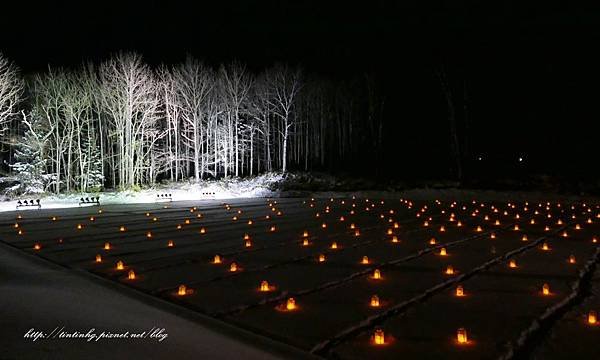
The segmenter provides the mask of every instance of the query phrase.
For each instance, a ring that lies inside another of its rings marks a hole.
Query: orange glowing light
[[[455,294],[457,297],[461,297],[465,296],[464,291],[464,289],[462,285],[458,285],[456,289]]]
[[[392,242],[394,243],[398,243],[399,241],[398,237],[394,235],[392,238]]]
[[[588,317],[587,321],[589,325],[596,325],[598,320],[597,319],[597,315],[596,311],[593,311],[593,310],[588,313]]]
[[[432,237],[429,241],[430,246],[431,245],[435,245],[436,243],[436,239]]]
[[[205,234],[206,232],[206,230],[203,226],[200,230],[200,234]]]
[[[305,238],[304,240],[303,238],[303,242],[302,245],[304,246],[308,246],[309,244],[309,240]]]
[[[512,259],[509,262],[509,267],[512,268],[517,268],[517,264],[516,260]]]
[[[146,234],[147,239],[148,238],[152,238],[152,234],[149,230]]]
[[[522,241],[528,241],[528,239],[527,235],[523,235],[522,237]]]
[[[264,280],[263,280],[260,285],[260,291],[263,292],[268,292],[270,291],[270,287],[268,281]]]
[[[327,257],[323,254],[320,254],[318,258],[318,261],[321,262],[325,262],[326,258]]]
[[[478,232],[482,232],[483,230],[481,226],[477,226],[476,231]]]
[[[373,307],[379,307],[380,305],[380,301],[378,296],[377,295],[373,295],[371,298],[370,302],[370,306]]]
[[[104,250],[111,250],[111,244],[108,242],[107,241],[104,245]]]
[[[77,227],[78,230],[80,230],[84,227],[83,226],[82,224],[78,224]]]
[[[575,264],[576,262],[576,257],[574,255],[570,255],[568,261],[571,264]]]
[[[213,264],[220,264],[222,263],[222,259],[221,259],[220,255],[215,255],[213,259]]]
[[[174,247],[174,243],[173,240],[169,240],[167,244],[167,247]]]
[[[102,258],[100,254],[97,254],[95,258],[95,262],[97,263],[101,263],[102,262]]]
[[[361,262],[361,264],[369,264],[370,262],[369,258],[367,257],[369,256],[363,256]]]
[[[180,296],[185,296],[187,294],[187,290],[186,286],[182,284],[178,287],[178,291],[177,294]]]
[[[119,260],[116,264],[116,269],[119,270],[123,270],[124,268],[124,264],[123,262]]]
[[[447,256],[447,252],[445,247],[442,247],[440,250],[439,255],[442,256]]]
[[[545,251],[549,251],[550,249],[549,245],[545,242],[544,242],[542,246],[542,250]]]
[[[276,227],[275,226],[271,226],[270,229],[271,232],[275,232],[276,231]]]
[[[464,328],[459,328],[457,331],[457,342],[460,344],[467,344],[469,340],[468,339],[467,330]]]
[[[120,226],[119,231],[121,232],[125,232],[126,230],[125,226]]]
[[[546,283],[544,284],[543,285],[542,289],[542,293],[545,297],[546,296],[550,295],[550,286]]]
[[[376,329],[373,336],[373,341],[375,345],[384,345],[385,343],[385,335],[382,329]]]
[[[129,270],[128,275],[128,279],[130,280],[134,280],[136,279],[136,275],[134,271],[135,270]]]
[[[230,264],[230,272],[234,272],[238,271],[238,267],[236,263],[234,262]]]
[[[297,307],[296,302],[294,298],[290,297],[289,299],[288,297],[286,304],[286,308],[288,311],[292,311],[296,309]]]
[[[38,243],[37,242],[34,246],[34,250],[39,250],[41,249],[41,245]]]
[[[381,273],[379,269],[375,269],[373,273],[373,274],[372,278],[378,280],[382,278],[381,275]]]
[[[448,275],[452,275],[456,272],[455,271],[452,265],[448,265],[445,271],[445,274]]]

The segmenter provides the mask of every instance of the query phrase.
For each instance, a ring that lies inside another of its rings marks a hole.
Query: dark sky
[[[151,64],[180,62],[188,52],[215,65],[235,58],[258,70],[276,61],[298,63],[312,72],[343,78],[369,71],[377,73],[388,97],[386,114],[390,132],[400,134],[406,143],[419,146],[433,158],[448,148],[435,145],[447,137],[445,130],[433,135],[428,129],[446,126],[446,107],[434,70],[444,64],[454,88],[468,88],[474,153],[480,152],[490,157],[515,159],[522,152],[540,172],[567,171],[586,176],[591,173],[579,163],[598,161],[597,136],[591,129],[600,119],[597,103],[600,98],[600,13],[598,7],[585,7],[573,1],[473,1],[457,0],[435,1],[418,0],[316,1],[289,0],[237,1],[181,1],[177,0],[117,1],[80,1],[74,2],[48,1],[39,4],[22,1],[16,8],[3,10],[0,49],[27,72],[42,71],[48,66],[76,66],[84,59],[97,61],[119,50],[140,51]],[[411,119],[411,125],[406,129],[404,119]]]

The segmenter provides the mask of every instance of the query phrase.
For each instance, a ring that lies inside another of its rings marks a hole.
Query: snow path
[[[179,316],[188,313],[179,314],[180,309],[166,309],[152,301],[123,294],[117,286],[100,283],[84,273],[67,269],[30,256],[0,242],[0,282],[2,325],[0,332],[0,346],[3,359],[80,359],[84,358],[105,359],[163,359],[167,358],[180,359],[202,358],[219,359],[241,358],[246,359],[277,359],[277,355],[262,350],[248,344],[263,344],[262,348],[277,349],[284,359],[299,355],[295,351],[269,341],[222,324],[212,324],[209,319],[208,326]],[[105,340],[87,342],[83,340],[44,339],[33,342],[22,337],[31,328],[50,332],[57,326],[73,331],[86,331],[92,327],[100,331],[142,331],[157,327],[164,328],[169,337],[161,342],[154,340]]]
[[[389,318],[403,313],[410,307],[418,304],[424,301],[430,297],[483,271],[490,267],[528,250],[534,248],[553,234],[555,234],[566,228],[572,224],[567,224],[545,235],[538,238],[524,246],[518,248],[505,253],[486,262],[481,265],[476,267],[469,271],[443,282],[428,289],[416,296],[393,306],[381,313],[371,316],[356,324],[340,332],[334,336],[318,344],[311,349],[311,353],[319,355],[325,355],[335,346],[349,339],[357,336]],[[459,240],[459,242],[466,241],[463,239]]]
[[[540,316],[532,321],[529,327],[521,332],[516,342],[512,344],[506,354],[499,358],[503,360],[512,359],[517,359],[524,355],[535,340],[536,336],[552,326],[558,319],[572,307],[577,304],[578,300],[584,295],[584,291],[591,281],[592,276],[600,260],[600,246],[596,251],[591,259],[587,261],[584,267],[579,271],[577,279],[571,288],[571,293],[558,303],[550,307]]]

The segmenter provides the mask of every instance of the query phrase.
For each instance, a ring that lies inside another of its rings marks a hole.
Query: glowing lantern
[[[491,233],[490,236],[491,239],[495,239],[496,237],[495,233]]]
[[[41,245],[38,243],[37,242],[34,246],[34,250],[39,250],[41,249]]]
[[[545,251],[549,251],[550,249],[547,243],[545,241],[542,246],[542,250]]]
[[[125,232],[126,230],[125,226],[120,226],[119,231],[121,232]]]
[[[320,254],[318,258],[318,261],[321,262],[325,262],[326,258],[324,254]]]
[[[597,324],[597,313],[593,310],[588,313],[588,321],[587,319],[588,324],[593,325]]]
[[[394,226],[395,229],[398,229],[399,227],[399,225],[396,221],[393,226]]]
[[[128,275],[128,279],[131,280],[135,280],[136,278],[136,276],[134,270],[129,270]]]
[[[357,228],[354,232],[354,236],[357,237],[361,236],[360,235],[360,230],[358,229]]]
[[[327,224],[326,223],[322,223],[321,227],[324,229],[327,228]]]
[[[467,344],[468,342],[468,337],[467,332],[465,328],[459,328],[457,331],[457,342],[460,344]]]
[[[392,242],[394,243],[398,243],[399,242],[398,237],[394,235],[392,238]]]
[[[251,240],[246,240],[245,243],[245,247],[249,248],[250,246],[251,248],[252,244]]]
[[[270,291],[270,287],[268,282],[265,280],[263,280],[260,285],[260,291],[263,292],[268,292]]]
[[[14,226],[14,228],[19,228],[19,224],[17,223],[15,223]]]
[[[562,237],[568,237],[568,234],[566,230],[562,233]]]
[[[304,246],[308,246],[309,244],[309,240],[305,238],[304,240],[303,238],[303,242],[302,245]]]
[[[457,222],[457,227],[461,227],[462,226],[462,222],[460,221]]]
[[[550,230],[549,226],[545,226],[544,231],[549,231]]]
[[[544,284],[543,285],[542,289],[542,293],[545,297],[546,296],[550,295],[550,288],[548,284],[546,283]]]
[[[478,232],[482,232],[483,230],[481,226],[477,226],[476,231]]]
[[[345,219],[344,216],[341,216],[339,220],[342,222],[346,220]]]
[[[294,298],[291,297],[287,299],[286,305],[286,309],[289,311],[295,310],[296,308],[296,303]]]
[[[445,247],[442,247],[440,250],[440,251],[439,255],[442,256],[447,256],[447,252]]]
[[[111,248],[111,244],[108,242],[107,241],[104,245],[104,250],[110,250]]]
[[[432,237],[429,241],[430,246],[431,245],[435,245],[436,243],[436,239]]]
[[[376,329],[373,336],[373,340],[374,344],[378,345],[382,345],[385,344],[385,335],[382,329]]]
[[[159,220],[158,219],[157,217],[153,217],[153,219],[151,219],[155,222]]]
[[[576,224],[575,229],[577,230],[581,230],[581,226],[578,224]]]
[[[56,221],[57,219],[56,215],[55,217],[54,215],[51,219],[53,220],[51,221]]]
[[[596,237],[593,237],[592,239],[592,243],[597,243],[598,241]]]
[[[517,224],[515,224],[513,228],[514,231],[519,231],[519,225]]]
[[[379,269],[375,269],[373,273],[373,274],[372,278],[377,280],[381,279],[381,273]]]
[[[441,226],[439,230],[441,232],[445,232],[445,227],[443,226]]]
[[[167,247],[174,247],[174,243],[173,240],[169,240],[167,244]]]
[[[99,209],[98,212],[100,214],[102,214],[103,210],[101,209]]]
[[[379,297],[377,295],[373,295],[371,298],[370,302],[370,306],[373,307],[379,307],[380,305]]]
[[[187,294],[187,290],[185,284],[184,286],[183,284],[178,287],[178,293],[176,293],[180,296],[185,296]]]
[[[576,257],[574,255],[570,255],[568,261],[571,264],[575,264],[576,262]]]
[[[95,258],[95,262],[97,263],[101,263],[102,262],[102,258],[100,254],[97,254]]]
[[[353,222],[350,226],[350,229],[355,229],[355,225]]]
[[[270,229],[271,232],[275,232],[276,231],[276,227],[275,226],[271,226]]]
[[[303,233],[303,237],[308,237],[309,235],[308,231],[305,230]]]
[[[152,234],[149,230],[146,234],[147,239],[148,238],[152,238]]]
[[[95,216],[94,218],[93,216],[88,219],[93,222],[94,220],[95,222]]]
[[[236,272],[238,269],[238,267],[236,263],[234,262],[230,264],[230,272]]]
[[[512,259],[509,262],[509,267],[512,268],[517,268],[517,264],[516,260]]]
[[[387,230],[387,235],[392,235],[393,234],[393,230],[391,228]]]
[[[333,242],[330,247],[332,249],[337,249],[338,247],[337,242]]]
[[[206,230],[203,226],[200,230],[200,234],[205,234],[206,232]]]
[[[448,275],[452,275],[456,272],[455,271],[452,265],[448,265],[445,271],[445,274]]]
[[[148,212],[144,214],[146,215],[144,216],[149,217],[150,215],[150,213]]]
[[[244,234],[244,238],[242,239],[246,240],[249,240],[250,238],[249,234]]]
[[[361,264],[369,264],[370,262],[368,256],[363,256],[361,262]]]
[[[123,262],[119,260],[116,264],[116,269],[119,270],[123,270],[124,268],[124,264]]]
[[[563,223],[564,222],[560,219],[557,221],[557,225],[562,225]]]
[[[531,219],[530,224],[533,224],[531,225],[535,224],[535,220],[533,219]]]
[[[455,293],[457,297],[461,297],[465,296],[464,291],[464,289],[462,285],[458,285],[456,289]]]
[[[527,235],[523,235],[522,237],[522,241],[528,241],[528,239]]]
[[[82,224],[78,224],[77,227],[78,230],[80,230],[84,227],[83,226]]]
[[[253,221],[252,220],[248,220],[247,224],[250,225],[254,224],[253,223]]]
[[[426,220],[423,224],[424,228],[425,227],[429,226],[428,220],[427,222]]]
[[[220,255],[215,255],[213,259],[213,264],[221,264],[222,262]]]
[[[178,224],[176,228],[179,230],[182,229],[182,225],[180,224]]]
[[[496,220],[495,223],[496,226],[499,226],[500,225],[500,221],[498,220]]]

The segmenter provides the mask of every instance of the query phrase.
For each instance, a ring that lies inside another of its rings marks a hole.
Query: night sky
[[[472,157],[483,155],[488,172],[517,167],[526,167],[526,173],[545,173],[578,178],[599,177],[597,166],[584,166],[598,161],[598,135],[590,129],[599,122],[600,76],[600,12],[598,8],[577,7],[566,1],[504,1],[493,3],[481,1],[336,1],[240,1],[196,2],[150,0],[146,1],[97,1],[24,3],[3,12],[1,50],[27,73],[46,70],[47,66],[76,66],[84,60],[98,61],[119,50],[136,50],[151,64],[180,62],[189,53],[214,65],[234,59],[241,60],[257,71],[277,61],[299,64],[310,72],[338,79],[349,79],[366,72],[376,73],[386,96],[386,133],[388,137],[385,159],[378,159],[395,167],[394,152],[418,149],[413,162],[428,162],[422,169],[424,174],[434,176],[447,157],[448,135],[446,105],[435,70],[442,66],[446,67],[452,86],[459,91],[467,88]],[[525,158],[524,164],[515,164],[519,155]]]

